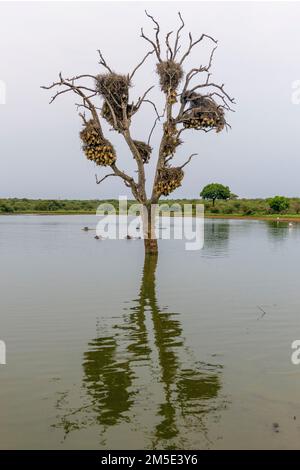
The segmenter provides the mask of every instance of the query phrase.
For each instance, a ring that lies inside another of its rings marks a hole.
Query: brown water
[[[96,241],[92,231],[82,232],[82,226],[95,226],[96,218],[89,216],[10,216],[0,218],[1,293],[0,298],[0,337],[7,345],[7,365],[0,365],[0,447],[16,449],[47,448],[140,449],[291,448],[300,448],[300,367],[291,363],[291,342],[300,338],[299,258],[300,226],[261,221],[209,220],[205,226],[205,245],[202,251],[184,251],[184,241],[160,241],[160,257],[144,260],[142,240]]]

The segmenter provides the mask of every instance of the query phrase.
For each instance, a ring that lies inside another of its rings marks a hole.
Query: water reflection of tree
[[[112,326],[110,334],[100,335],[89,343],[88,351],[84,353],[83,369],[84,371],[83,386],[86,392],[84,405],[76,409],[69,408],[67,413],[63,413],[55,427],[62,427],[66,435],[70,432],[96,423],[101,426],[102,434],[112,426],[124,423],[138,427],[152,448],[166,448],[186,445],[184,441],[190,442],[188,432],[197,432],[206,435],[204,417],[218,408],[217,400],[220,389],[220,376],[221,366],[195,362],[182,337],[182,329],[178,315],[159,308],[156,295],[155,280],[157,256],[151,254],[145,260],[139,295],[134,304],[123,316],[123,323]],[[152,426],[139,420],[140,408],[147,407],[147,395],[156,395],[151,397]],[[153,385],[161,389],[158,393],[150,391]],[[58,407],[61,411],[65,411],[61,403]]]

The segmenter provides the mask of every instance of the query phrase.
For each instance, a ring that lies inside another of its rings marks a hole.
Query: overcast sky
[[[160,21],[164,33],[177,26],[177,10],[181,11],[186,24],[185,37],[191,30],[196,37],[205,32],[220,40],[213,67],[214,81],[225,82],[226,90],[237,100],[236,111],[227,116],[233,130],[219,134],[187,131],[183,134],[185,143],[180,149],[175,161],[181,164],[192,151],[200,153],[186,169],[186,176],[182,187],[173,193],[172,197],[197,197],[203,185],[213,181],[224,183],[241,197],[265,197],[277,194],[300,196],[299,176],[300,172],[299,142],[300,105],[292,104],[292,83],[300,78],[300,3],[211,2],[174,2],[150,3],[136,2],[18,3],[0,3],[0,55],[1,61],[0,78],[7,86],[6,105],[0,105],[0,197],[65,198],[109,198],[129,193],[120,179],[112,178],[99,185],[95,184],[95,165],[84,158],[78,134],[82,124],[74,106],[74,96],[62,95],[52,105],[47,104],[52,94],[38,88],[43,84],[51,84],[62,70],[66,77],[83,73],[101,73],[96,50],[100,48],[108,62],[115,71],[125,73],[132,70],[148,49],[148,44],[139,37],[141,25],[149,35],[153,27],[144,14],[145,7]],[[152,57],[135,76],[132,98],[140,96],[147,87],[157,82],[155,71],[155,61]],[[154,118],[152,107],[145,104],[143,112],[135,117],[133,129],[134,138],[146,140]],[[108,131],[118,150],[119,167],[134,173],[134,161],[119,137]],[[207,42],[197,47],[187,66],[195,66],[206,62],[209,51]],[[157,88],[151,95],[161,110],[162,106]],[[152,141],[153,147],[158,142],[160,131],[159,126]],[[100,167],[97,175],[102,176],[108,171]],[[153,165],[149,165],[149,182],[153,174]],[[157,158],[154,150],[152,159]],[[187,44],[185,38],[182,50]]]

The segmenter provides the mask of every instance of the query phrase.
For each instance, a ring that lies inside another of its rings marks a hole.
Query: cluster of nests
[[[163,156],[167,157],[174,154],[177,147],[182,144],[182,142],[179,138],[178,135],[178,131],[176,127],[176,125],[171,122],[171,124],[167,123],[164,126],[164,135]]]
[[[162,61],[157,64],[156,70],[160,80],[160,86],[162,91],[168,95],[168,103],[173,104],[177,102],[177,95],[176,91],[180,82],[183,77],[183,70],[180,64],[172,60],[168,60],[166,61]]]
[[[172,104],[177,101],[177,95],[176,91],[183,76],[183,71],[180,65],[171,60],[158,63],[156,69],[160,79],[160,86],[162,91],[167,94],[168,103]],[[158,176],[155,189],[158,194],[161,195],[167,196],[181,185],[184,175],[182,168],[178,167],[165,167],[158,170]],[[178,131],[175,123],[169,122],[164,125],[164,133],[163,156],[167,157],[174,154],[176,149],[182,142],[178,136]]]
[[[104,99],[102,110],[102,115],[108,123],[118,130],[122,129],[123,115],[123,109],[125,106],[127,118],[130,118],[133,112],[133,106],[128,104],[129,96],[129,89],[131,86],[130,80],[128,76],[117,74],[113,72],[96,76],[96,88],[98,92]],[[113,113],[115,115],[116,121],[114,118]]]
[[[186,111],[182,119],[183,127],[197,129],[216,129],[216,132],[220,132],[224,127],[226,123],[224,115],[224,111],[210,96],[203,96],[194,92],[187,91],[181,99],[185,103],[190,105]],[[177,102],[177,93],[176,91],[183,77],[183,71],[181,65],[172,60],[158,62],[156,70],[160,80],[160,86],[162,91],[167,94],[167,99],[169,104],[173,104]],[[172,147],[172,145],[180,145],[180,143],[170,142]]]
[[[116,159],[115,151],[111,143],[106,139],[104,139],[99,129],[92,118],[84,125],[84,129],[80,133],[80,137],[83,143],[83,150],[88,160],[94,161],[97,165],[106,166],[110,166],[115,163]]]
[[[182,168],[178,167],[171,167],[167,168],[163,168],[159,170],[157,183],[156,184],[156,190],[158,194],[162,195],[167,196],[176,189],[181,186],[182,178],[183,180],[184,174]]]
[[[190,102],[190,107],[186,110],[182,119],[183,126],[186,128],[192,128],[197,130],[204,129],[216,129],[217,133],[221,131],[225,126],[226,123],[224,115],[224,111],[211,97],[203,96],[199,94],[195,93],[191,93],[185,97],[182,98]]]

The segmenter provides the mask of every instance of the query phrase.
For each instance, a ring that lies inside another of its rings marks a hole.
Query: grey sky
[[[6,3],[0,2],[0,54],[1,60],[0,77],[7,85],[7,103],[0,106],[1,129],[0,152],[0,197],[107,198],[129,193],[120,179],[112,178],[97,186],[95,182],[95,166],[81,152],[78,134],[82,123],[77,115],[73,96],[62,95],[51,106],[47,105],[52,93],[41,90],[38,86],[54,82],[60,70],[67,76],[100,72],[96,50],[100,47],[110,65],[118,72],[128,73],[139,61],[149,46],[138,36],[142,25],[149,34],[152,30],[151,24],[144,14],[145,7],[160,21],[164,32],[177,26],[177,10],[182,11],[186,25],[186,36],[191,30],[195,37],[205,32],[220,40],[213,67],[214,79],[226,84],[226,90],[237,100],[236,113],[227,116],[233,130],[219,134],[187,131],[184,135],[185,144],[180,149],[175,161],[182,162],[192,152],[200,153],[187,168],[183,186],[173,193],[172,197],[196,197],[204,184],[215,181],[227,184],[241,197],[262,197],[279,194],[300,196],[299,179],[300,170],[299,143],[300,105],[291,104],[292,82],[300,78],[300,3],[181,2],[149,3],[136,2],[106,3]],[[157,84],[154,57],[136,74],[132,97],[138,97],[152,83]],[[152,107],[146,104],[140,119],[136,118],[134,124],[134,137],[140,140],[146,139],[154,118]],[[134,172],[134,161],[117,135],[115,140],[119,155],[119,167]],[[199,45],[187,66],[199,65],[208,59],[208,47]],[[162,105],[157,90],[152,93],[160,110]],[[153,145],[158,142],[160,131],[159,126],[153,140]],[[99,168],[98,175],[104,175],[107,170]],[[150,179],[153,172],[153,165],[149,165]],[[108,136],[113,140],[111,131]]]

